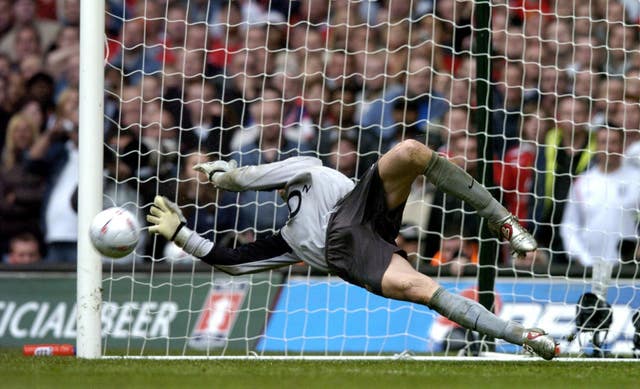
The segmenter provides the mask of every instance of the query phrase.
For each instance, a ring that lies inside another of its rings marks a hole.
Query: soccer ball
[[[102,211],[96,215],[92,221],[89,232],[91,241],[98,252],[107,257],[114,258],[121,258],[131,253],[135,248],[139,240],[140,229],[137,220],[132,213],[122,208],[117,207],[113,207]]]

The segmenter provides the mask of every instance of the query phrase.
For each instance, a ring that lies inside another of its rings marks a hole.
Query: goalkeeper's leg
[[[439,189],[468,203],[475,208],[480,216],[487,219],[492,232],[502,239],[509,241],[512,250],[522,255],[537,248],[537,244],[534,238],[521,226],[516,218],[511,214],[479,183],[463,170],[446,159],[439,156],[423,144],[413,140],[407,140],[397,145],[380,159],[378,166],[380,176],[383,182],[388,208],[393,209],[405,202],[410,192],[412,183],[418,175],[422,174]]]
[[[403,258],[398,254],[394,254],[390,264],[382,278],[382,292],[385,297],[417,303],[424,304],[449,319],[468,329],[474,330],[494,338],[499,338],[514,344],[524,346],[527,350],[535,353],[548,360],[553,358],[557,353],[557,347],[555,341],[543,331],[538,329],[525,329],[520,323],[502,320],[475,301],[448,292],[441,287],[431,278],[417,271]]]

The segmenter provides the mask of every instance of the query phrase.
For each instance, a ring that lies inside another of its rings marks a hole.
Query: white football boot
[[[536,354],[546,360],[550,360],[559,354],[559,346],[552,337],[545,332],[545,331],[538,328],[525,329],[523,347],[528,352]]]
[[[489,223],[488,227],[492,232],[501,239],[509,242],[512,251],[519,256],[523,256],[527,253],[537,249],[537,242],[527,230],[521,226],[518,220],[514,215],[511,214],[495,223]]]

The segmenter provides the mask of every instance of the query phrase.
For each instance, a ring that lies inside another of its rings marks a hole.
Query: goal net
[[[636,1],[462,1],[458,0],[300,1],[137,1],[107,1],[105,79],[104,204],[131,208],[142,223],[155,195],[163,195],[180,205],[189,226],[218,245],[234,247],[277,232],[286,222],[289,210],[276,192],[218,192],[191,168],[197,163],[220,159],[237,161],[240,166],[268,163],[299,155],[311,155],[356,181],[384,153],[404,139],[417,139],[480,179],[536,237],[541,248],[534,254],[515,262],[504,243],[488,254],[479,248],[494,238],[480,239],[481,220],[469,206],[418,178],[409,194],[397,242],[415,268],[432,277],[450,291],[475,299],[482,293],[493,293],[494,311],[501,317],[544,329],[559,340],[564,356],[630,356],[634,349],[633,314],[640,308],[638,229],[640,153],[640,8]],[[521,349],[501,341],[485,342],[478,334],[463,330],[423,306],[385,299],[301,264],[256,274],[231,276],[203,264],[161,238],[144,233],[138,249],[124,261],[103,261],[102,350],[104,355],[306,356],[475,355],[487,350],[521,355]],[[483,33],[489,31],[477,23],[484,17],[490,21],[490,69],[481,66]],[[478,269],[493,269],[495,288],[478,291]]]

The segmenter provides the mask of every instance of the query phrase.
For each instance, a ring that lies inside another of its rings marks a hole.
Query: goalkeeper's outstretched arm
[[[200,259],[204,262],[226,273],[234,275],[247,274],[263,271],[293,264],[300,261],[293,254],[289,246],[279,234],[234,248],[229,248],[217,246],[207,239],[185,226],[186,222],[182,213],[176,204],[161,196],[157,196],[146,220],[153,225],[148,229],[152,233],[160,234],[180,247],[187,253]]]
[[[194,166],[194,169],[206,175],[210,183],[216,187],[225,190],[238,192],[250,190],[274,190],[284,188],[286,184],[298,176],[302,175],[312,167],[322,166],[322,162],[319,159],[311,157],[293,157],[285,160],[261,165],[240,167],[236,167],[235,161],[217,161],[204,163]]]

